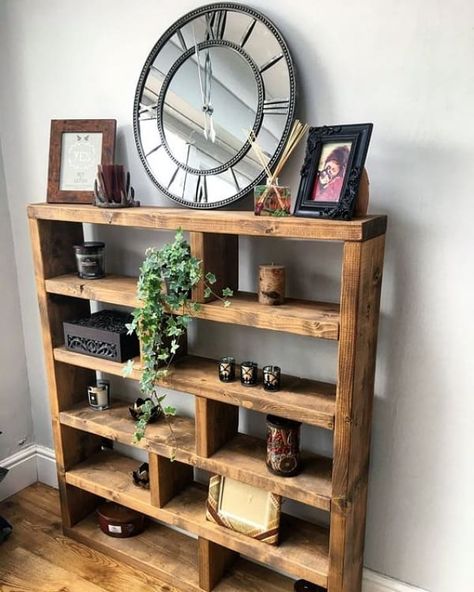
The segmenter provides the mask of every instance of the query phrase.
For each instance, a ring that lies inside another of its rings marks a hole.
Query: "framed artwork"
[[[89,204],[93,203],[93,190],[99,164],[114,164],[116,126],[116,120],[109,119],[101,120],[77,120],[51,120],[51,126],[47,202],[52,203],[76,203]]]
[[[281,508],[281,497],[265,490],[219,475],[214,475],[210,481],[206,516],[208,520],[266,543],[277,545],[278,537]]]
[[[308,138],[305,158],[301,173],[301,178],[295,208],[294,215],[308,217],[321,217],[350,220],[352,217],[372,131],[373,124],[363,124],[310,128]]]

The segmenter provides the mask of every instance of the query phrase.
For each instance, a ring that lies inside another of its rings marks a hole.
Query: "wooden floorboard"
[[[31,486],[0,504],[0,514],[11,522],[14,527],[12,535],[0,548],[0,591],[17,592],[121,592],[128,590],[135,592],[180,592],[178,589],[75,541],[63,535],[61,529],[58,491],[40,484]]]

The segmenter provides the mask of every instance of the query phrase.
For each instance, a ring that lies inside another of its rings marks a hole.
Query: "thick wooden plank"
[[[238,407],[217,401],[196,396],[195,401],[196,441],[196,450],[198,455],[202,457],[210,457],[236,435],[238,430],[239,412]]]
[[[216,282],[211,286],[213,291],[220,296],[224,288],[229,288],[234,291],[238,291],[238,260],[239,256],[238,247],[238,236],[209,233],[195,232],[191,232],[189,239],[191,254],[202,261],[202,268],[204,277],[207,273],[213,273],[216,277]],[[202,303],[215,300],[215,296],[205,297],[205,282],[203,278],[193,291],[192,298],[196,301]]]
[[[235,292],[230,307],[224,307],[221,301],[217,300],[203,304],[198,312],[186,311],[190,315],[200,319],[247,326],[333,340],[337,340],[339,335],[339,304],[307,301],[288,298],[282,306],[267,306],[259,303],[256,294],[245,292]],[[139,302],[136,297],[136,278],[125,276],[109,275],[99,280],[83,280],[74,273],[46,279],[46,290],[50,293],[132,307],[139,307]]]
[[[74,368],[70,365],[58,363],[54,360],[53,349],[63,342],[63,321],[90,312],[90,306],[88,302],[70,299],[46,293],[44,279],[71,272],[75,267],[73,245],[82,242],[83,238],[82,224],[66,222],[56,223],[46,220],[29,219],[30,233],[35,269],[35,276],[42,329],[44,356],[46,365],[49,397],[58,472],[59,487],[61,495],[63,520],[66,525],[72,525],[87,514],[95,502],[94,497],[82,492],[72,493],[66,485],[64,479],[64,471],[69,465],[86,456],[91,450],[98,449],[98,439],[72,430],[62,430],[58,420],[59,411],[70,407],[80,399],[86,391],[88,385],[95,381],[95,373],[89,369]],[[87,443],[83,437],[89,438]]]
[[[366,510],[366,502],[372,408],[374,390],[375,362],[384,248],[384,237],[382,236],[361,244],[347,243],[344,247],[341,302],[341,334],[339,348],[338,385],[334,441],[333,489],[331,525],[329,592],[359,592],[361,588]]]
[[[176,460],[172,461],[170,459],[157,454],[149,453],[149,467],[151,504],[160,508],[164,507],[171,499],[182,491],[186,487],[193,482],[193,466],[182,463]]]
[[[104,451],[65,474],[66,480],[70,484],[105,498],[110,499],[157,519],[169,525],[178,527],[261,562],[294,576],[303,578],[325,587],[327,583],[328,565],[328,530],[292,517],[287,520],[283,514],[280,531],[281,535],[279,546],[272,546],[207,521],[205,516],[206,508],[207,490],[197,485],[186,488],[182,493],[174,498],[163,508],[157,508],[151,504],[149,492],[133,485],[130,474],[137,462],[110,451]]]
[[[322,457],[302,451],[303,472],[291,479],[271,474],[266,467],[266,444],[264,440],[244,434],[238,434],[228,441],[216,452],[208,458],[198,455],[195,448],[194,423],[192,418],[175,417],[171,420],[176,439],[176,449],[170,437],[168,427],[164,422],[148,425],[144,439],[136,446],[146,449],[151,453],[168,457],[174,454],[177,461],[196,466],[209,472],[224,475],[310,505],[326,510],[330,510],[331,490],[331,459]],[[60,414],[60,421],[65,425],[101,436],[117,442],[130,445],[133,439],[134,423],[128,414],[129,403],[116,400],[110,409],[99,413],[84,403]]]
[[[332,430],[334,426],[335,402],[335,385],[286,375],[282,375],[282,389],[277,393],[271,393],[264,390],[261,384],[251,388],[241,385],[239,381],[224,383],[219,380],[216,361],[194,356],[187,356],[172,366],[169,375],[161,381],[160,385],[201,397],[208,398],[243,407],[264,413],[272,414]],[[54,350],[55,359],[66,364],[93,369],[117,376],[123,376],[123,364],[68,351],[63,346]],[[140,380],[139,363],[137,359],[137,368],[131,372],[129,379]]]
[[[199,583],[201,588],[207,592],[211,592],[217,585],[238,557],[238,554],[226,548],[216,544],[201,537],[198,538],[199,575]]]
[[[386,216],[367,216],[350,221],[310,219],[290,216],[285,218],[263,217],[255,216],[253,212],[208,210],[204,211],[162,207],[145,207],[114,210],[108,210],[86,205],[57,205],[40,203],[28,205],[28,214],[30,218],[35,218],[60,221],[69,221],[141,228],[172,230],[180,228],[187,231],[256,236],[266,236],[337,241],[362,241],[384,233],[386,228]]]

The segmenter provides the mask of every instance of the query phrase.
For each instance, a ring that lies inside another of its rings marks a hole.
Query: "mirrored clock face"
[[[252,9],[234,4],[215,4],[200,8],[186,15],[168,30],[153,48],[141,73],[134,104],[134,132],[139,154],[151,179],[170,198],[189,207],[212,208],[226,205],[248,194],[265,175],[261,164],[248,142],[250,131],[254,133],[271,166],[275,163],[288,136],[295,109],[295,84],[293,68],[286,44],[276,28],[264,17]]]

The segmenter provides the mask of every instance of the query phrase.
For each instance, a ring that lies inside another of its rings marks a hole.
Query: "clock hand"
[[[212,117],[213,113],[213,109],[211,101],[212,70],[212,64],[211,59],[209,54],[209,50],[207,50],[204,66],[204,95],[205,101],[203,109],[205,109],[206,119],[207,124],[206,126],[210,140],[214,143],[216,138],[214,126]]]
[[[196,37],[195,33],[194,24],[192,25],[195,49],[195,54],[197,62],[198,76],[201,95],[202,107],[204,114],[204,126],[203,130],[204,136],[207,141],[208,137],[208,130],[207,109],[204,86],[201,73],[201,67],[199,46]]]

